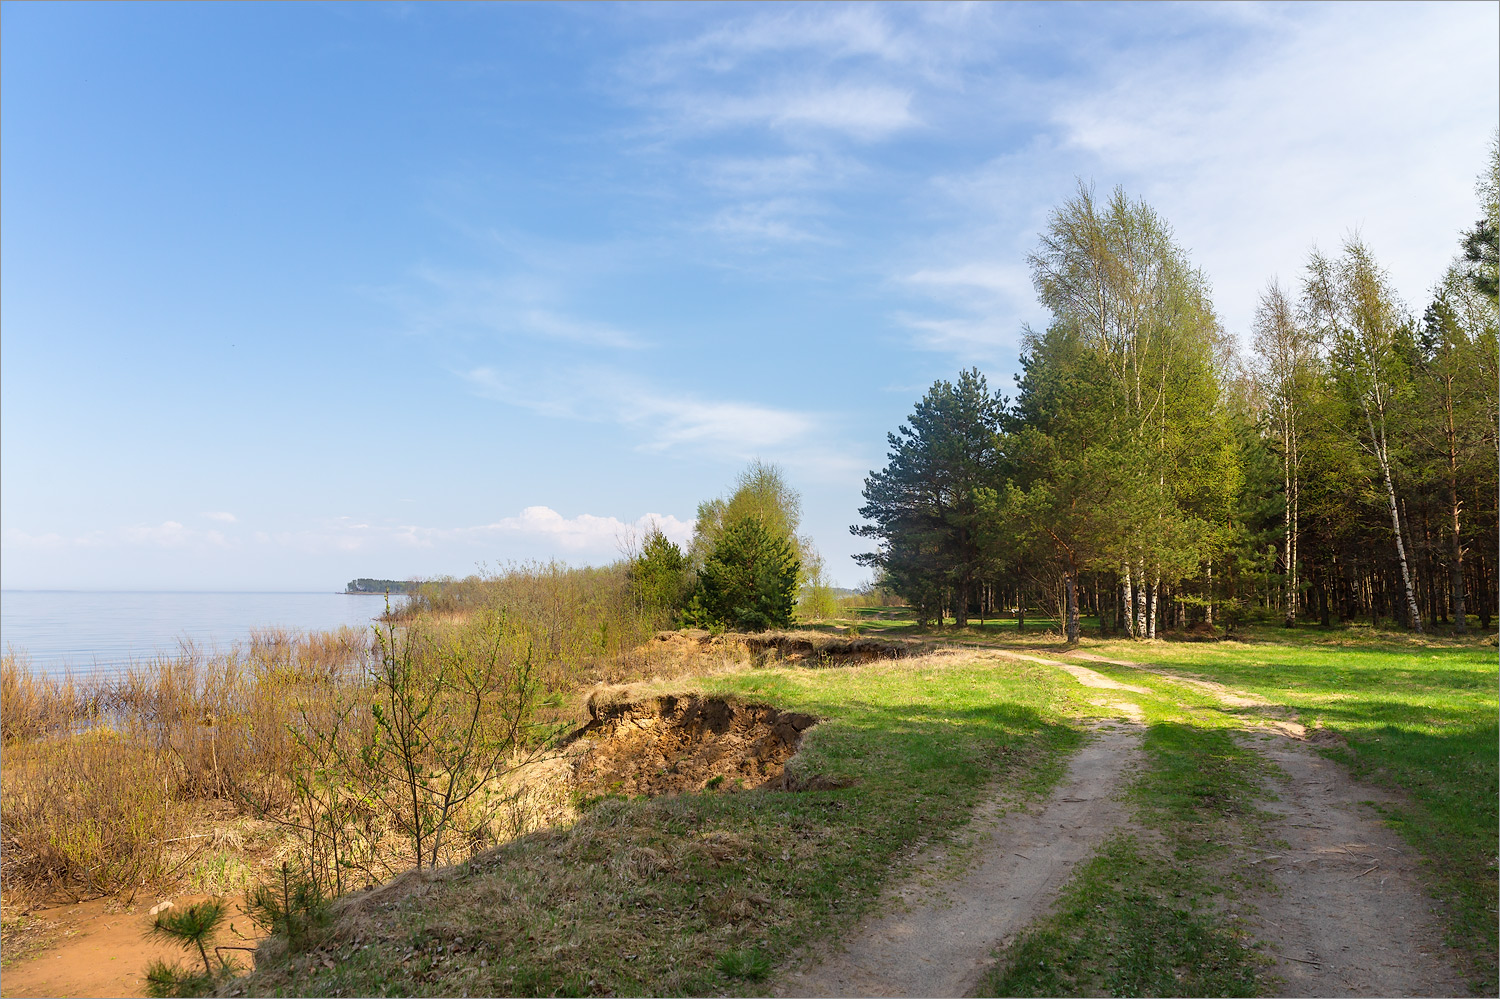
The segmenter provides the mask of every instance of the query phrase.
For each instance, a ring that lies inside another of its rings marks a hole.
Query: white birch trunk
[[[1122,566],[1121,577],[1121,616],[1126,634],[1132,638],[1136,637],[1133,612],[1134,602],[1131,569],[1128,561]]]
[[[1376,456],[1381,469],[1386,489],[1388,501],[1411,625],[1418,634],[1424,633],[1420,612],[1416,599],[1402,534],[1385,439],[1383,432],[1377,437],[1372,417],[1367,409],[1367,421],[1375,447]]]
[[[1157,613],[1160,584],[1159,574],[1153,579],[1148,592],[1147,617],[1147,637],[1155,640],[1157,631]]]
[[[1146,580],[1144,562],[1140,561],[1136,564],[1135,599],[1134,611],[1135,615],[1135,638],[1147,638],[1146,601]]]

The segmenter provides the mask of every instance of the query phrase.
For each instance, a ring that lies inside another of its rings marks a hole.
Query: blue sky
[[[749,458],[779,462],[805,499],[805,525],[841,582],[856,583],[854,524],[864,475],[884,462],[884,439],[932,382],[975,364],[1009,390],[1022,323],[1039,321],[1024,259],[1048,213],[1083,180],[1148,199],[1211,278],[1226,328],[1242,334],[1267,279],[1295,280],[1309,250],[1358,228],[1417,309],[1477,214],[1474,184],[1500,111],[1500,6],[1474,5],[629,5],[2,5],[0,22],[0,580],[6,588],[332,589],[353,577],[461,574],[514,559],[612,560],[620,535],[654,517],[683,539],[699,501],[723,493]]]

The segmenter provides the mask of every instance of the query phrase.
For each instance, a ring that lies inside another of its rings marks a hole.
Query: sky
[[[690,536],[697,503],[725,493],[752,458],[779,464],[804,501],[804,524],[838,584],[859,584],[857,523],[864,477],[885,463],[886,439],[933,383],[976,365],[994,387],[1011,393],[1023,325],[1043,323],[1025,260],[1049,214],[1085,183],[1149,201],[1210,280],[1223,325],[1243,338],[1267,280],[1295,286],[1312,246],[1332,250],[1357,230],[1417,311],[1480,213],[1474,187],[1500,113],[1500,4],[496,5],[2,4],[0,18],[0,585],[13,589],[339,590],[348,579],[454,576],[534,558],[605,564],[655,521],[676,541]]]

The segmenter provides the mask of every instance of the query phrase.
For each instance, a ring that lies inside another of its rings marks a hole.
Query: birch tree
[[[1282,463],[1285,536],[1283,540],[1284,593],[1283,621],[1288,628],[1295,624],[1300,585],[1298,552],[1301,478],[1301,442],[1304,396],[1308,386],[1314,354],[1313,339],[1298,321],[1293,304],[1278,283],[1274,281],[1262,292],[1254,318],[1253,341],[1256,353],[1256,374],[1264,390],[1272,431],[1279,443]]]
[[[1409,626],[1420,634],[1423,628],[1401,524],[1393,475],[1387,423],[1395,394],[1406,378],[1396,347],[1398,331],[1406,319],[1384,273],[1365,244],[1353,234],[1345,241],[1341,257],[1331,258],[1314,249],[1307,268],[1303,298],[1306,315],[1327,348],[1337,378],[1358,409],[1365,437],[1363,443],[1378,465],[1386,497],[1406,601]]]
[[[1133,637],[1154,637],[1157,599],[1164,581],[1174,582],[1204,560],[1194,539],[1205,535],[1191,520],[1197,515],[1181,502],[1180,488],[1203,447],[1225,442],[1222,425],[1216,426],[1218,404],[1214,357],[1225,341],[1210,303],[1207,280],[1187,260],[1166,222],[1143,201],[1132,201],[1118,187],[1105,202],[1080,183],[1075,196],[1054,212],[1029,259],[1039,299],[1096,359],[1104,394],[1090,404],[1104,406],[1120,445],[1138,451],[1151,468],[1160,502],[1147,503],[1113,548],[1122,552],[1118,565],[1122,603],[1135,612],[1126,616]]]

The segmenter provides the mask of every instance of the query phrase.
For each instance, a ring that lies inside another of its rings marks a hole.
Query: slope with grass
[[[701,679],[698,691],[818,716],[791,767],[808,785],[815,774],[846,787],[802,792],[717,790],[650,799],[607,799],[591,804],[573,826],[534,833],[454,868],[427,875],[407,875],[386,887],[345,901],[340,917],[317,949],[301,954],[262,952],[254,975],[235,984],[236,994],[698,994],[757,990],[759,978],[815,941],[842,933],[871,908],[881,889],[923,844],[955,840],[978,802],[998,785],[1017,795],[1040,794],[1059,778],[1067,753],[1080,742],[1075,720],[1092,709],[1069,678],[1039,664],[979,662],[963,656],[938,656],[833,669],[765,668]]]

